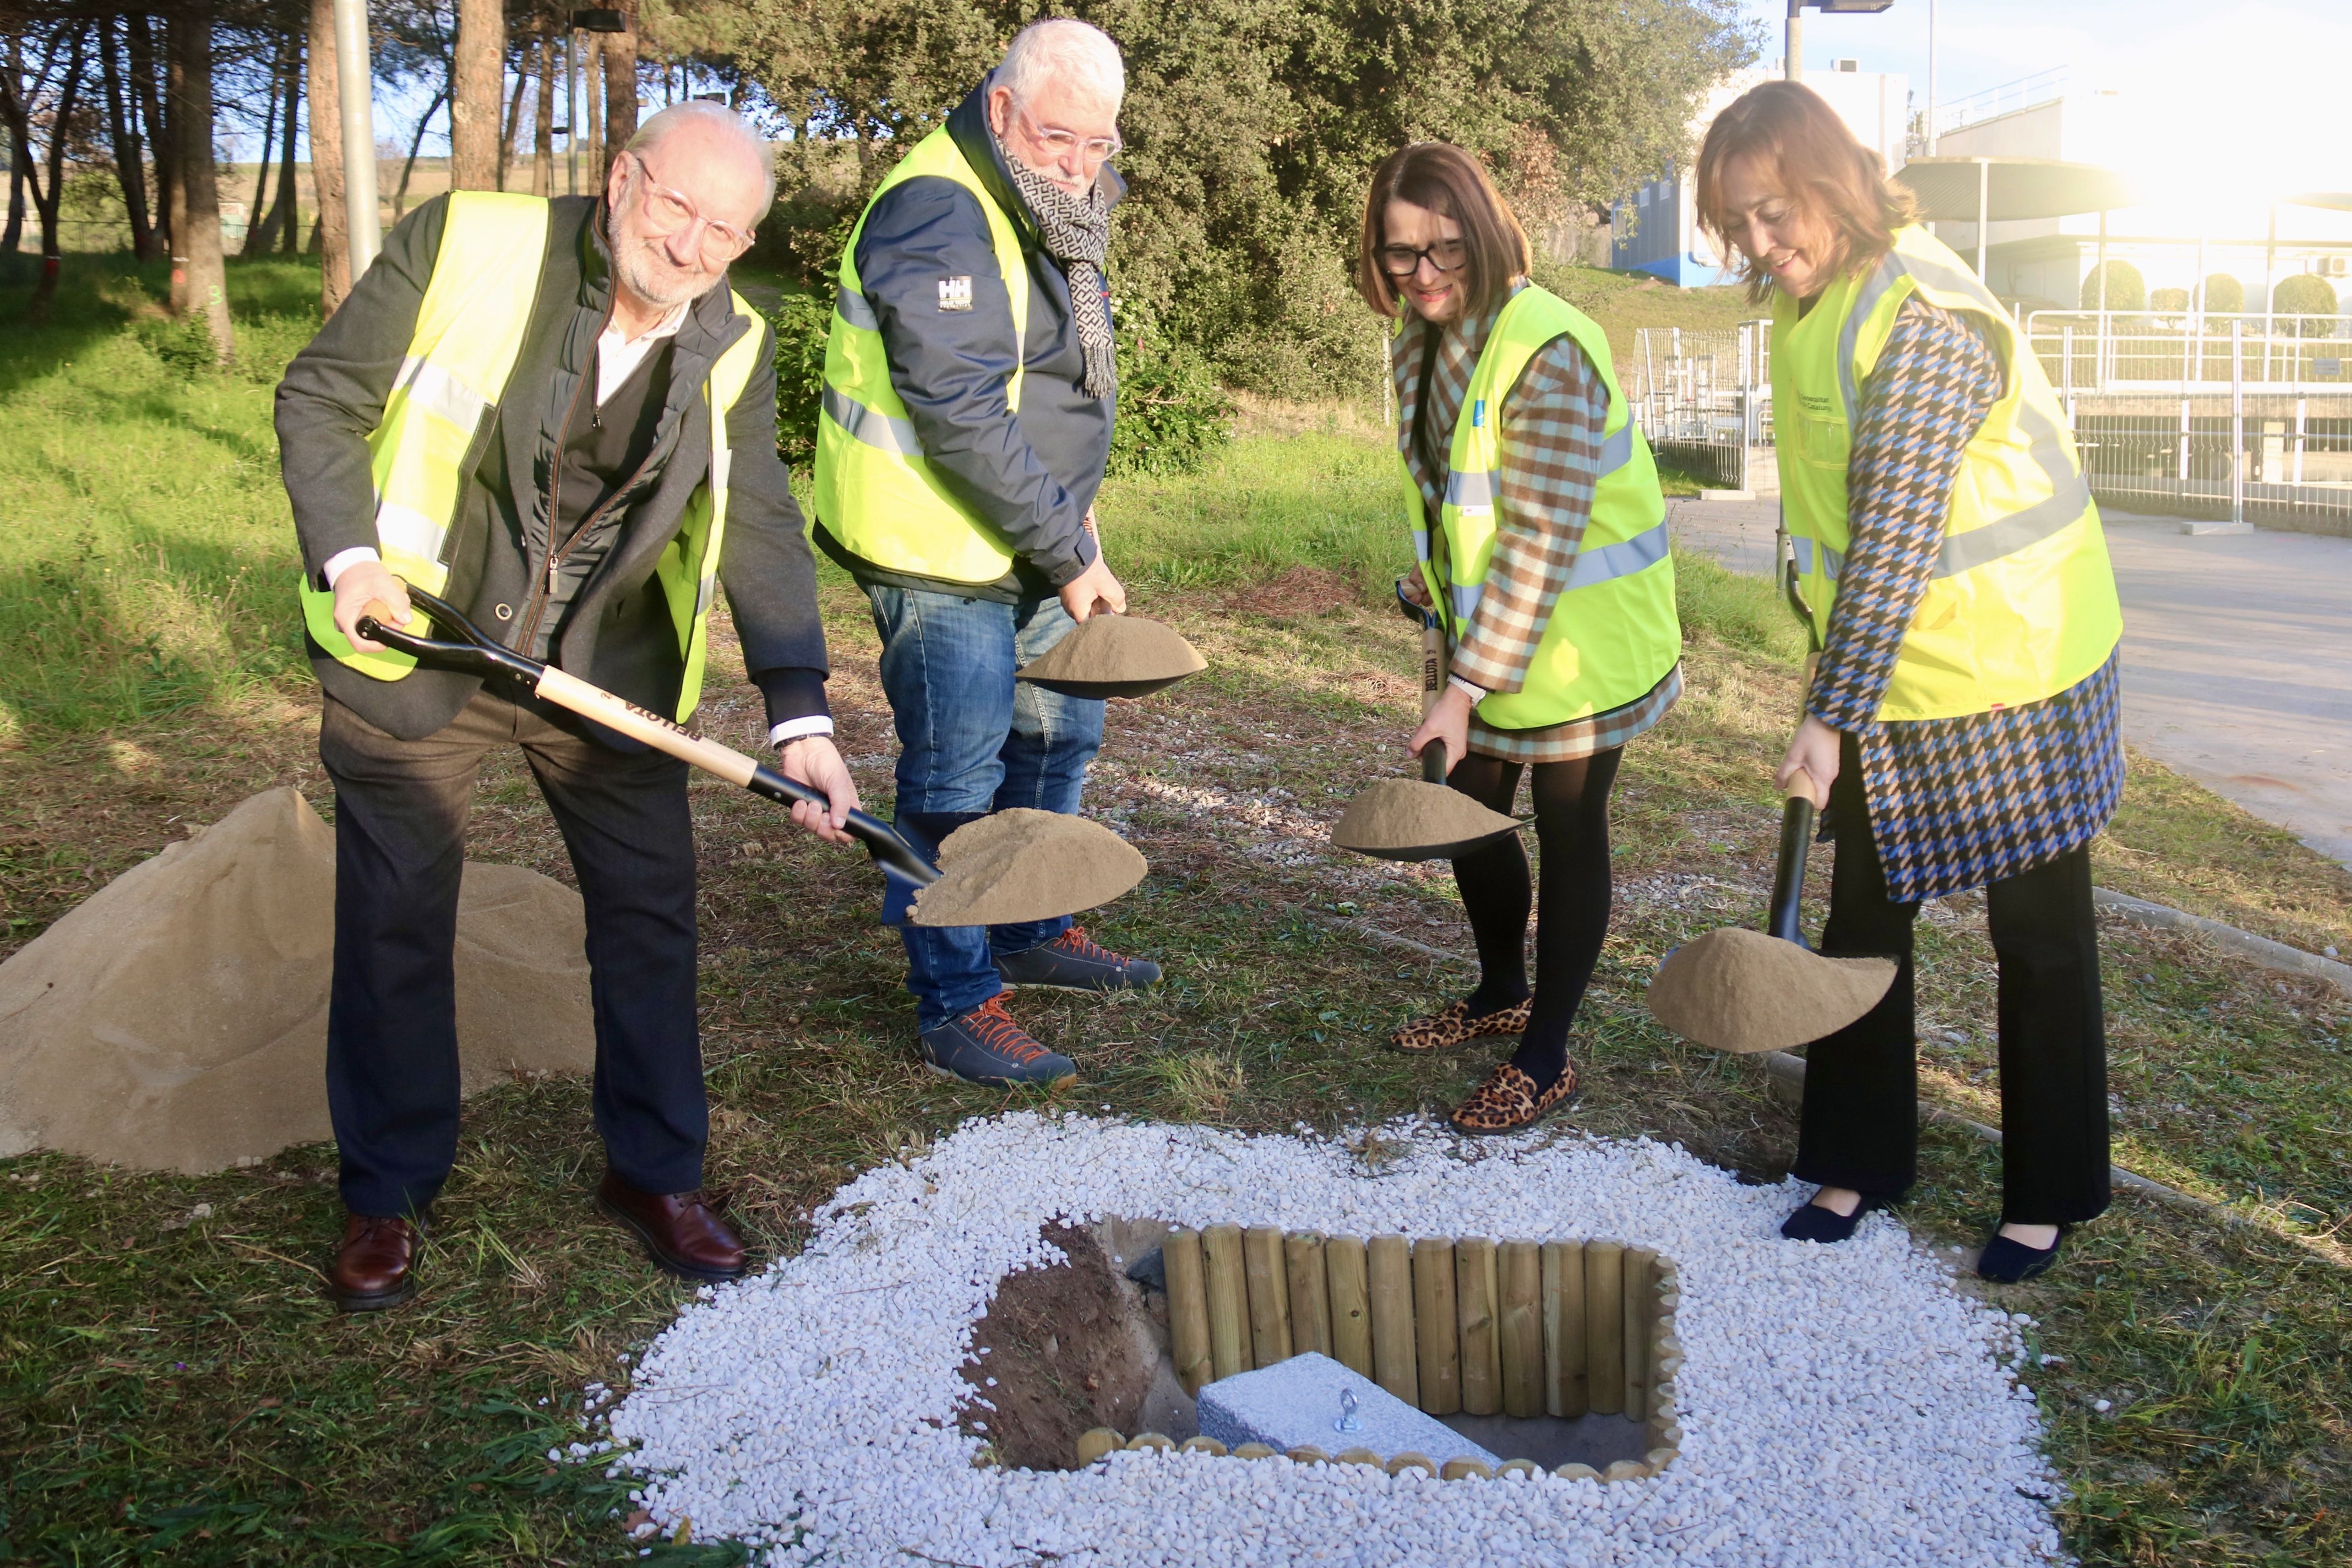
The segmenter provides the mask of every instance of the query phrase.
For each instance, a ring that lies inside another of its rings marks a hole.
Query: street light
[[[1809,6],[1831,14],[1882,14],[1891,7],[1894,0],[1789,0],[1784,45],[1784,77],[1790,81],[1802,80],[1801,46],[1802,11]]]
[[[626,20],[621,10],[606,8],[572,9],[567,18],[568,26],[565,40],[566,114],[566,183],[568,194],[580,195],[579,132],[583,98],[580,69],[580,33],[619,34],[628,31]],[[602,171],[593,174],[592,178],[601,183]]]

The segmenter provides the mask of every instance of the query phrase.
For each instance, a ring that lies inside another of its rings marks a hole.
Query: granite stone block
[[[1247,1442],[1264,1442],[1280,1450],[1310,1445],[1334,1454],[1359,1446],[1378,1453],[1385,1461],[1408,1451],[1422,1454],[1440,1465],[1457,1456],[1497,1466],[1501,1459],[1328,1356],[1308,1352],[1271,1366],[1205,1384],[1198,1394],[1200,1433],[1234,1447]],[[1360,1431],[1339,1431],[1333,1425],[1341,1415],[1343,1390],[1354,1393]]]

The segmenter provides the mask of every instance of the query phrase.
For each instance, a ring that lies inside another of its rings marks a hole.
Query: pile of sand
[[[1823,1038],[1864,1016],[1885,995],[1898,967],[1888,958],[1827,958],[1759,931],[1728,928],[1713,931],[1669,954],[1646,991],[1648,1006],[1660,1024],[1696,1044],[1738,1054],[1790,1049]]]
[[[1205,660],[1180,633],[1161,623],[1129,615],[1097,614],[1072,629],[1040,658],[1019,668],[1015,677],[1066,695],[1088,698],[1139,698],[1206,668]]]
[[[40,1146],[132,1167],[201,1173],[331,1136],[322,1075],[333,933],[334,835],[295,790],[279,787],[245,801],[225,819],[115,879],[0,967],[0,1157]],[[457,1015],[465,1093],[505,1080],[512,1069],[586,1072],[594,1057],[580,899],[572,889],[523,868],[469,863],[464,868],[457,948]]]
[[[1140,881],[1149,868],[1141,854],[1107,827],[1085,817],[1026,808],[1012,808],[981,818],[951,833],[940,846],[940,880],[917,893],[911,922],[929,926],[992,925],[1048,919],[1093,908],[1123,895]]]
[[[1445,785],[1400,779],[1376,780],[1354,796],[1330,838],[1338,847],[1391,860],[1416,860],[1449,856],[1467,847],[1519,828],[1521,824]]]

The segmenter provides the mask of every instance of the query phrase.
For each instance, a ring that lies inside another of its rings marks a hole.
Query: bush
[[[1145,327],[1122,326],[1117,340],[1119,390],[1108,471],[1120,474],[1193,472],[1227,437],[1231,405],[1199,352]],[[773,310],[762,310],[775,333],[779,453],[788,464],[804,468],[813,462],[823,391],[826,344],[834,312],[829,290],[824,294],[787,293]]]
[[[778,449],[787,465],[804,467],[813,461],[823,388],[824,362],[832,315],[831,292],[822,295],[786,292],[774,310],[762,310],[774,331],[776,353]]]
[[[2326,279],[2312,273],[2296,274],[2281,280],[2273,293],[2272,309],[2275,313],[2310,318],[2299,322],[2300,335],[2313,337],[2332,337],[2336,324],[2331,319],[2340,309],[2335,289]]]
[[[1196,472],[1213,452],[1230,438],[1231,403],[1218,384],[1205,358],[1196,350],[1144,326],[1121,329],[1117,335],[1118,394],[1108,471],[1114,475]]]
[[[2147,298],[2142,275],[2129,262],[2110,259],[2086,276],[2082,286],[2080,300],[2082,309],[2137,312],[2147,309]]]
[[[2244,288],[2238,279],[2229,274],[2216,273],[2207,277],[2200,287],[2202,312],[2227,314],[2242,312],[2245,305]]]
[[[2148,297],[2148,309],[2157,312],[2185,313],[2189,308],[2189,291],[2181,288],[2167,288],[2152,290]]]
[[[206,318],[200,312],[193,311],[185,317],[163,316],[142,321],[136,330],[139,339],[173,375],[185,382],[219,368],[218,352]]]

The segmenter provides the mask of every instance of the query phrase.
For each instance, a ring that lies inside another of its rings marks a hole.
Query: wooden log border
[[[1206,1383],[1318,1349],[1431,1415],[1463,1409],[1564,1416],[1621,1413],[1648,1430],[1645,1458],[1616,1461],[1601,1471],[1571,1462],[1552,1472],[1560,1479],[1611,1482],[1655,1477],[1679,1458],[1681,1439],[1675,1379],[1684,1361],[1676,1327],[1680,1271],[1670,1257],[1607,1238],[1549,1242],[1387,1236],[1360,1238],[1214,1225],[1201,1231],[1174,1226],[1164,1242],[1171,1330],[1176,1331],[1179,1381],[1194,1396]],[[1286,1458],[1300,1463],[1369,1463],[1390,1471],[1439,1468],[1422,1455],[1401,1455],[1385,1464],[1363,1448],[1331,1454],[1309,1445],[1281,1455],[1265,1444],[1243,1444],[1231,1458]],[[1083,1468],[1115,1452],[1177,1448],[1163,1434],[1125,1435],[1099,1426],[1077,1439],[1076,1461]],[[1483,1464],[1454,1460],[1442,1468],[1444,1479],[1494,1479]],[[1181,1449],[1225,1456],[1222,1444],[1196,1437]],[[1535,1473],[1532,1462],[1514,1459],[1502,1468]]]

